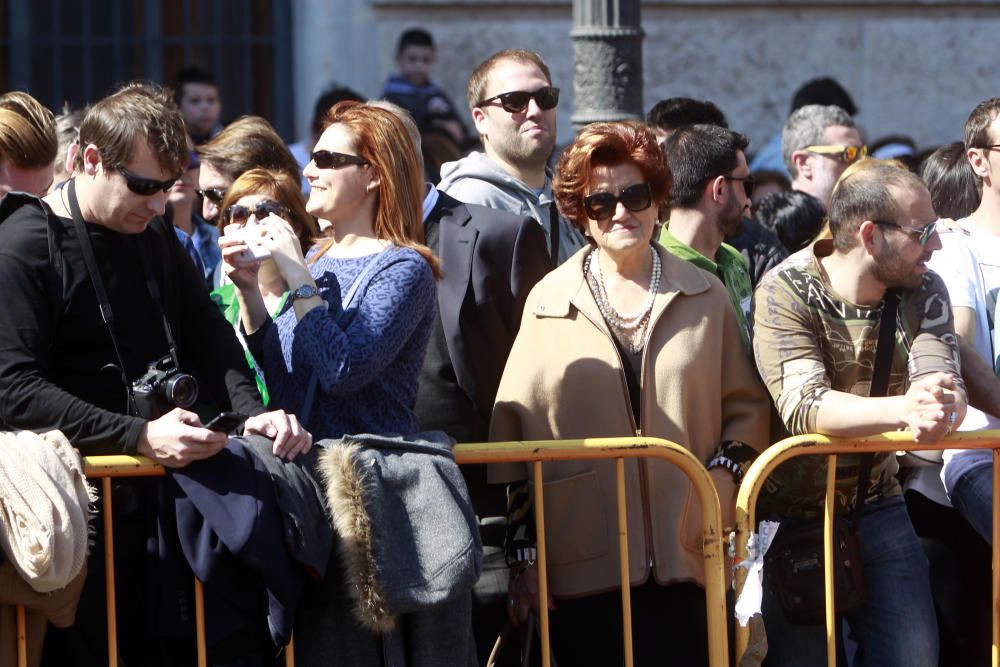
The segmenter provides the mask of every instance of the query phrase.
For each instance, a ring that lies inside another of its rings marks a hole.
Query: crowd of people
[[[309,141],[288,147],[264,117],[244,116],[224,126],[212,76],[194,67],[182,71],[173,90],[134,82],[59,118],[24,92],[0,95],[0,419],[4,431],[60,432],[83,454],[143,454],[168,469],[165,478],[117,480],[114,485],[115,554],[94,539],[88,568],[76,568],[56,592],[0,600],[0,609],[28,605],[31,665],[107,665],[103,559],[118,561],[118,640],[124,665],[192,665],[193,571],[205,584],[210,663],[243,667],[273,665],[295,630],[296,664],[429,665],[522,664],[541,603],[550,607],[552,654],[561,665],[620,664],[624,657],[614,462],[589,460],[548,463],[543,475],[549,600],[539,600],[531,470],[520,463],[454,467],[453,443],[644,435],[680,443],[706,465],[731,528],[739,485],[758,454],[788,434],[867,435],[903,429],[919,444],[1000,424],[996,295],[1000,288],[1000,180],[991,176],[1000,143],[1000,99],[987,99],[970,114],[963,140],[920,155],[905,137],[886,138],[869,156],[851,97],[832,79],[813,80],[798,90],[782,133],[756,151],[713,102],[680,97],[659,101],[644,120],[593,123],[556,151],[558,85],[538,53],[506,48],[474,67],[467,89],[473,134],[431,75],[436,49],[428,32],[404,32],[382,100],[367,102],[348,89],[330,89],[317,102]],[[855,667],[975,665],[989,657],[988,545],[992,538],[992,454],[957,448],[941,455],[847,454],[836,459],[836,512],[851,585],[838,595],[842,661]],[[636,664],[708,664],[700,507],[685,474],[660,460],[625,462],[633,648]],[[780,525],[765,559],[762,609],[769,666],[825,664],[825,628],[797,591],[796,549],[820,549],[827,459],[808,455],[779,467],[762,495],[759,515]],[[31,581],[14,541],[2,536],[1,574]],[[14,634],[0,628],[0,665],[13,658]],[[947,579],[935,565],[944,557],[963,575]]]

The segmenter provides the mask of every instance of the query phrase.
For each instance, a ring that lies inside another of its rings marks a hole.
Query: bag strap
[[[887,394],[895,343],[895,336],[897,328],[897,315],[899,296],[896,290],[890,289],[885,293],[880,321],[872,376],[869,393],[869,397],[881,397]],[[856,532],[864,503],[862,494],[867,492],[874,460],[874,453],[863,454],[859,464],[858,482],[855,495],[855,503],[851,515],[850,530],[852,534]]]
[[[890,289],[885,294],[882,313],[880,319],[880,326],[869,396],[876,397],[886,396],[888,389],[897,326],[896,317],[898,308],[899,296],[896,290]]]
[[[384,263],[385,259],[389,256],[389,251],[394,250],[394,245],[382,251],[366,265],[354,280],[346,293],[342,296],[342,311],[335,319],[338,324],[342,323],[349,306],[353,303],[358,292],[369,276]],[[310,416],[318,384],[318,375],[315,369],[310,374],[303,402],[303,406],[298,415],[299,422],[305,424]]]

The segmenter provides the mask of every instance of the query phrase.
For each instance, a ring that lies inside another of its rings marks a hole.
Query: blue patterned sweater
[[[412,249],[395,248],[379,269],[365,276],[349,311],[341,318],[343,293],[349,290],[366,265],[379,255],[350,258],[334,258],[324,255],[309,267],[328,309],[314,308],[299,322],[291,303],[247,338],[248,346],[263,370],[270,393],[270,408],[301,413],[311,373],[315,368],[319,380],[307,426],[316,440],[357,433],[410,434],[419,430],[414,411],[418,379],[434,319],[436,288],[431,268],[422,256]]]

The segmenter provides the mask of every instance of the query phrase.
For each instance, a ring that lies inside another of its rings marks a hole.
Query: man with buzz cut
[[[853,119],[847,112],[837,106],[812,104],[801,107],[790,115],[782,131],[781,144],[785,164],[792,178],[792,189],[802,191],[817,198],[829,209],[831,194],[837,180],[850,164],[864,156],[867,150],[863,145],[862,139]]]
[[[494,54],[476,67],[470,78],[467,93],[474,124],[483,144],[484,152],[474,152],[459,161],[443,164],[438,188],[461,202],[482,205],[534,218],[543,228],[550,254],[556,264],[560,264],[584,245],[583,235],[559,215],[552,193],[551,173],[547,166],[556,138],[556,109],[559,99],[559,89],[553,86],[548,66],[537,53],[518,49],[508,49]]]
[[[415,410],[422,431],[445,431],[458,443],[487,442],[491,415],[503,369],[520,326],[525,301],[533,286],[552,268],[540,227],[529,217],[459,201],[427,183],[423,208],[425,241],[440,259],[443,276],[438,285],[435,322],[420,376]],[[504,486],[487,484],[485,465],[464,465],[462,471],[479,524],[484,551],[483,572],[473,591],[472,626],[479,656],[488,656],[508,616],[506,607],[508,571],[503,545],[506,504]],[[380,101],[371,103],[393,112],[404,123],[420,157],[421,135],[411,114],[391,102]]]
[[[754,295],[754,349],[757,365],[786,427],[793,435],[813,433],[856,438],[906,428],[918,443],[933,443],[948,435],[965,417],[967,400],[947,290],[939,276],[926,268],[931,255],[941,247],[929,192],[917,175],[891,163],[866,159],[845,173],[833,193],[829,213],[831,239],[819,240],[792,256],[765,276]],[[938,630],[929,582],[929,564],[912,526],[895,474],[898,468],[894,452],[870,454],[837,456],[835,513],[847,520],[856,537],[867,593],[863,603],[843,616],[858,647],[854,666],[935,667],[938,663]],[[804,456],[785,463],[769,479],[769,490],[760,498],[760,517],[781,521],[771,549],[780,555],[782,535],[810,525],[818,535],[825,495],[826,457]],[[784,580],[766,564],[763,610],[768,642],[767,664],[779,667],[826,663],[824,625],[797,625],[789,621],[775,588]],[[888,388],[871,396],[877,364]],[[893,327],[880,341],[883,327]]]
[[[748,213],[753,185],[744,151],[749,143],[744,135],[716,125],[701,124],[681,126],[668,137],[664,146],[665,157],[673,177],[669,221],[662,231],[659,240],[671,253],[711,273],[721,280],[728,292],[741,326],[740,331],[745,344],[749,350],[749,330],[747,324],[752,293],[751,280],[743,257],[738,250],[723,242],[724,237],[737,235],[740,231],[743,217]]]

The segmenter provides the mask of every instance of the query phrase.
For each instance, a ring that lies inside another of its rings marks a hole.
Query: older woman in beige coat
[[[654,136],[645,125],[630,122],[589,125],[564,154],[557,168],[555,191],[561,214],[585,233],[591,243],[542,280],[529,295],[520,329],[501,381],[491,427],[492,441],[646,435],[668,439],[688,448],[709,467],[727,517],[734,517],[737,482],[758,451],[767,445],[769,403],[743,345],[730,298],[717,278],[673,256],[651,240],[660,208],[667,200],[672,180]],[[673,664],[707,664],[700,507],[697,496],[685,475],[669,463],[656,460],[627,460],[626,477],[635,664],[660,664],[667,655]],[[545,503],[553,651],[560,664],[621,664],[622,646],[614,463],[607,461],[578,461],[545,464]],[[536,576],[530,562],[532,542],[515,517],[531,517],[524,505],[514,508],[509,552],[512,574],[510,609],[513,619],[522,620],[536,603],[530,593]],[[493,469],[493,482],[525,478],[524,466]]]

